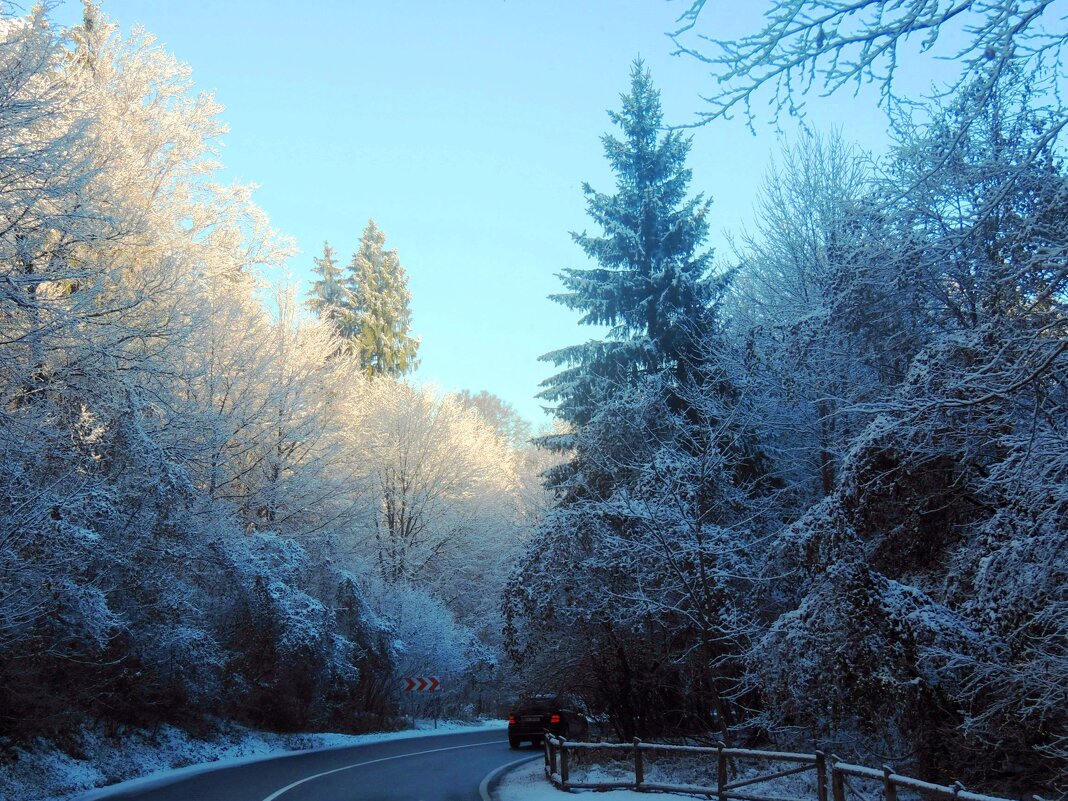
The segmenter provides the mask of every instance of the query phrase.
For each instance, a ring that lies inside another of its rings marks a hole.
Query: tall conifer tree
[[[708,726],[710,709],[725,740],[734,717],[729,698],[737,688],[735,660],[747,612],[735,601],[736,575],[747,575],[745,542],[756,516],[748,491],[748,433],[734,420],[731,384],[712,355],[721,344],[716,312],[731,274],[709,276],[711,253],[704,249],[709,204],[701,195],[687,200],[689,138],[677,131],[663,131],[659,95],[641,61],[635,61],[621,110],[609,114],[621,133],[602,137],[607,159],[616,176],[616,194],[602,194],[585,185],[588,213],[602,231],[572,235],[597,266],[563,271],[564,291],[553,299],[582,313],[581,322],[608,326],[607,338],[565,348],[542,357],[566,368],[545,382],[542,397],[557,401],[556,415],[571,427],[568,434],[542,438],[543,446],[569,450],[570,461],[547,473],[556,496],[530,540],[524,561],[516,568],[506,594],[507,640],[513,656],[535,676],[548,667],[567,683],[592,688],[591,695],[611,711],[612,722],[624,739]],[[673,699],[674,686],[687,688]]]
[[[354,303],[343,268],[336,262],[334,249],[324,240],[323,255],[314,259],[313,273],[319,277],[313,283],[306,303],[319,318],[333,322],[342,336],[347,339],[352,339],[354,332]]]
[[[608,114],[622,134],[602,136],[605,154],[616,176],[616,194],[603,194],[584,184],[588,213],[602,230],[602,235],[572,233],[573,238],[598,265],[589,269],[566,268],[560,276],[566,291],[551,298],[584,314],[579,322],[609,326],[608,338],[560,349],[541,358],[565,369],[544,382],[540,397],[556,402],[555,415],[573,427],[585,426],[601,403],[644,373],[671,370],[683,377],[693,364],[695,332],[722,287],[706,278],[712,253],[700,249],[709,231],[706,218],[710,203],[701,196],[685,199],[692,172],[684,165],[692,140],[676,130],[663,133],[660,96],[640,59],[632,64],[630,92],[621,96],[622,110]],[[567,436],[542,440],[549,447],[569,445]]]
[[[363,233],[360,248],[350,261],[348,281],[353,300],[354,348],[361,365],[368,375],[401,376],[416,367],[419,340],[410,335],[411,311],[407,276],[395,250],[384,250],[385,235],[371,219]]]

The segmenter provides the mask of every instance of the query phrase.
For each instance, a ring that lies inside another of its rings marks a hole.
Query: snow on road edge
[[[163,726],[152,736],[145,732],[138,732],[124,738],[121,746],[116,749],[114,742],[96,733],[84,732],[81,743],[85,758],[77,759],[53,747],[36,751],[16,750],[17,760],[0,767],[0,798],[13,801],[102,801],[121,791],[159,786],[193,775],[224,767],[258,761],[300,751],[318,751],[390,740],[441,734],[504,730],[506,722],[497,720],[478,723],[443,722],[435,729],[430,721],[417,721],[417,729],[363,734],[315,733],[281,734],[255,731],[234,725],[226,726],[219,735],[209,740],[198,739],[175,727]]]
[[[578,793],[594,791],[575,791],[566,793],[554,787],[545,777],[543,760],[535,760],[528,764],[519,766],[507,772],[496,786],[492,794],[494,801],[561,801]],[[650,793],[641,793],[629,790],[610,790],[596,793],[596,801],[650,801]],[[673,794],[657,793],[654,797],[658,799],[685,799],[692,801],[693,797]]]

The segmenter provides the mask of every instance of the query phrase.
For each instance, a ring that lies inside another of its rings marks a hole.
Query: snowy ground
[[[198,739],[175,727],[164,726],[154,733],[142,731],[123,736],[119,743],[94,732],[82,734],[80,759],[42,743],[42,749],[33,751],[16,750],[16,760],[0,765],[0,799],[7,801],[55,801],[105,799],[110,793],[110,788],[104,786],[124,781],[124,788],[129,788],[131,779],[145,788],[174,778],[216,768],[224,764],[257,761],[281,752],[334,748],[392,739],[410,738],[427,734],[505,728],[504,721],[488,721],[476,724],[443,722],[435,729],[431,721],[417,721],[416,729],[394,732],[356,735],[325,733],[287,735],[254,731],[230,724],[207,740]],[[104,789],[86,793],[94,788]]]
[[[498,801],[565,801],[576,794],[595,793],[595,801],[649,801],[653,799],[682,799],[705,798],[700,796],[618,790],[601,791],[581,790],[566,793],[555,788],[545,777],[543,759],[538,759],[509,771],[502,779],[498,787]],[[668,784],[699,784],[703,786],[715,786],[714,762],[704,759],[688,765],[666,760],[657,765],[655,760],[646,758],[646,780]],[[816,798],[815,775],[809,773],[776,779],[749,789],[773,796],[789,798]],[[594,763],[580,767],[571,777],[576,781],[629,781],[633,779],[632,768]],[[779,768],[768,769],[767,764],[752,763],[738,766],[739,773],[731,776],[733,780],[770,773]]]
[[[563,801],[577,794],[591,793],[595,791],[575,791],[566,793],[554,787],[545,777],[543,761],[539,759],[508,772],[497,787],[497,798],[501,801]],[[596,793],[596,801],[650,801],[651,794],[628,790],[611,790]],[[672,794],[658,794],[653,798],[662,799],[683,798],[692,801],[692,796],[680,796]]]

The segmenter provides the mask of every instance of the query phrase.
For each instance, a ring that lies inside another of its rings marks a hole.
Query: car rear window
[[[525,710],[536,711],[547,711],[561,708],[562,705],[560,697],[548,696],[550,697],[536,697],[519,700],[518,708]]]

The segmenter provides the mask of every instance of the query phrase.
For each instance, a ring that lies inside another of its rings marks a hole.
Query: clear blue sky
[[[627,87],[629,64],[640,53],[661,89],[667,123],[688,123],[713,85],[699,62],[672,56],[666,35],[689,0],[318,0],[304,3],[276,0],[103,0],[102,11],[125,29],[140,23],[192,70],[198,89],[215,90],[230,128],[223,153],[227,176],[260,185],[256,198],[277,229],[295,238],[302,253],[291,261],[290,272],[307,287],[312,259],[326,238],[347,261],[369,217],[375,218],[410,274],[414,333],[421,338],[421,366],[412,379],[452,389],[490,390],[537,424],[544,421],[536,385],[554,371],[537,356],[597,334],[576,325],[576,315],[545,299],[560,287],[554,273],[585,262],[567,232],[588,227],[580,183],[611,191],[613,183],[598,139],[610,126],[606,114]],[[713,246],[725,257],[724,231],[736,231],[750,218],[756,187],[778,142],[769,125],[754,136],[736,121],[695,130],[692,189],[713,197]],[[836,125],[867,147],[881,147],[886,124],[870,93],[855,99],[845,93],[813,106],[812,122],[821,127]],[[710,3],[702,32],[728,37],[759,25],[763,1]],[[67,1],[53,16],[65,25],[80,19],[80,3]]]

